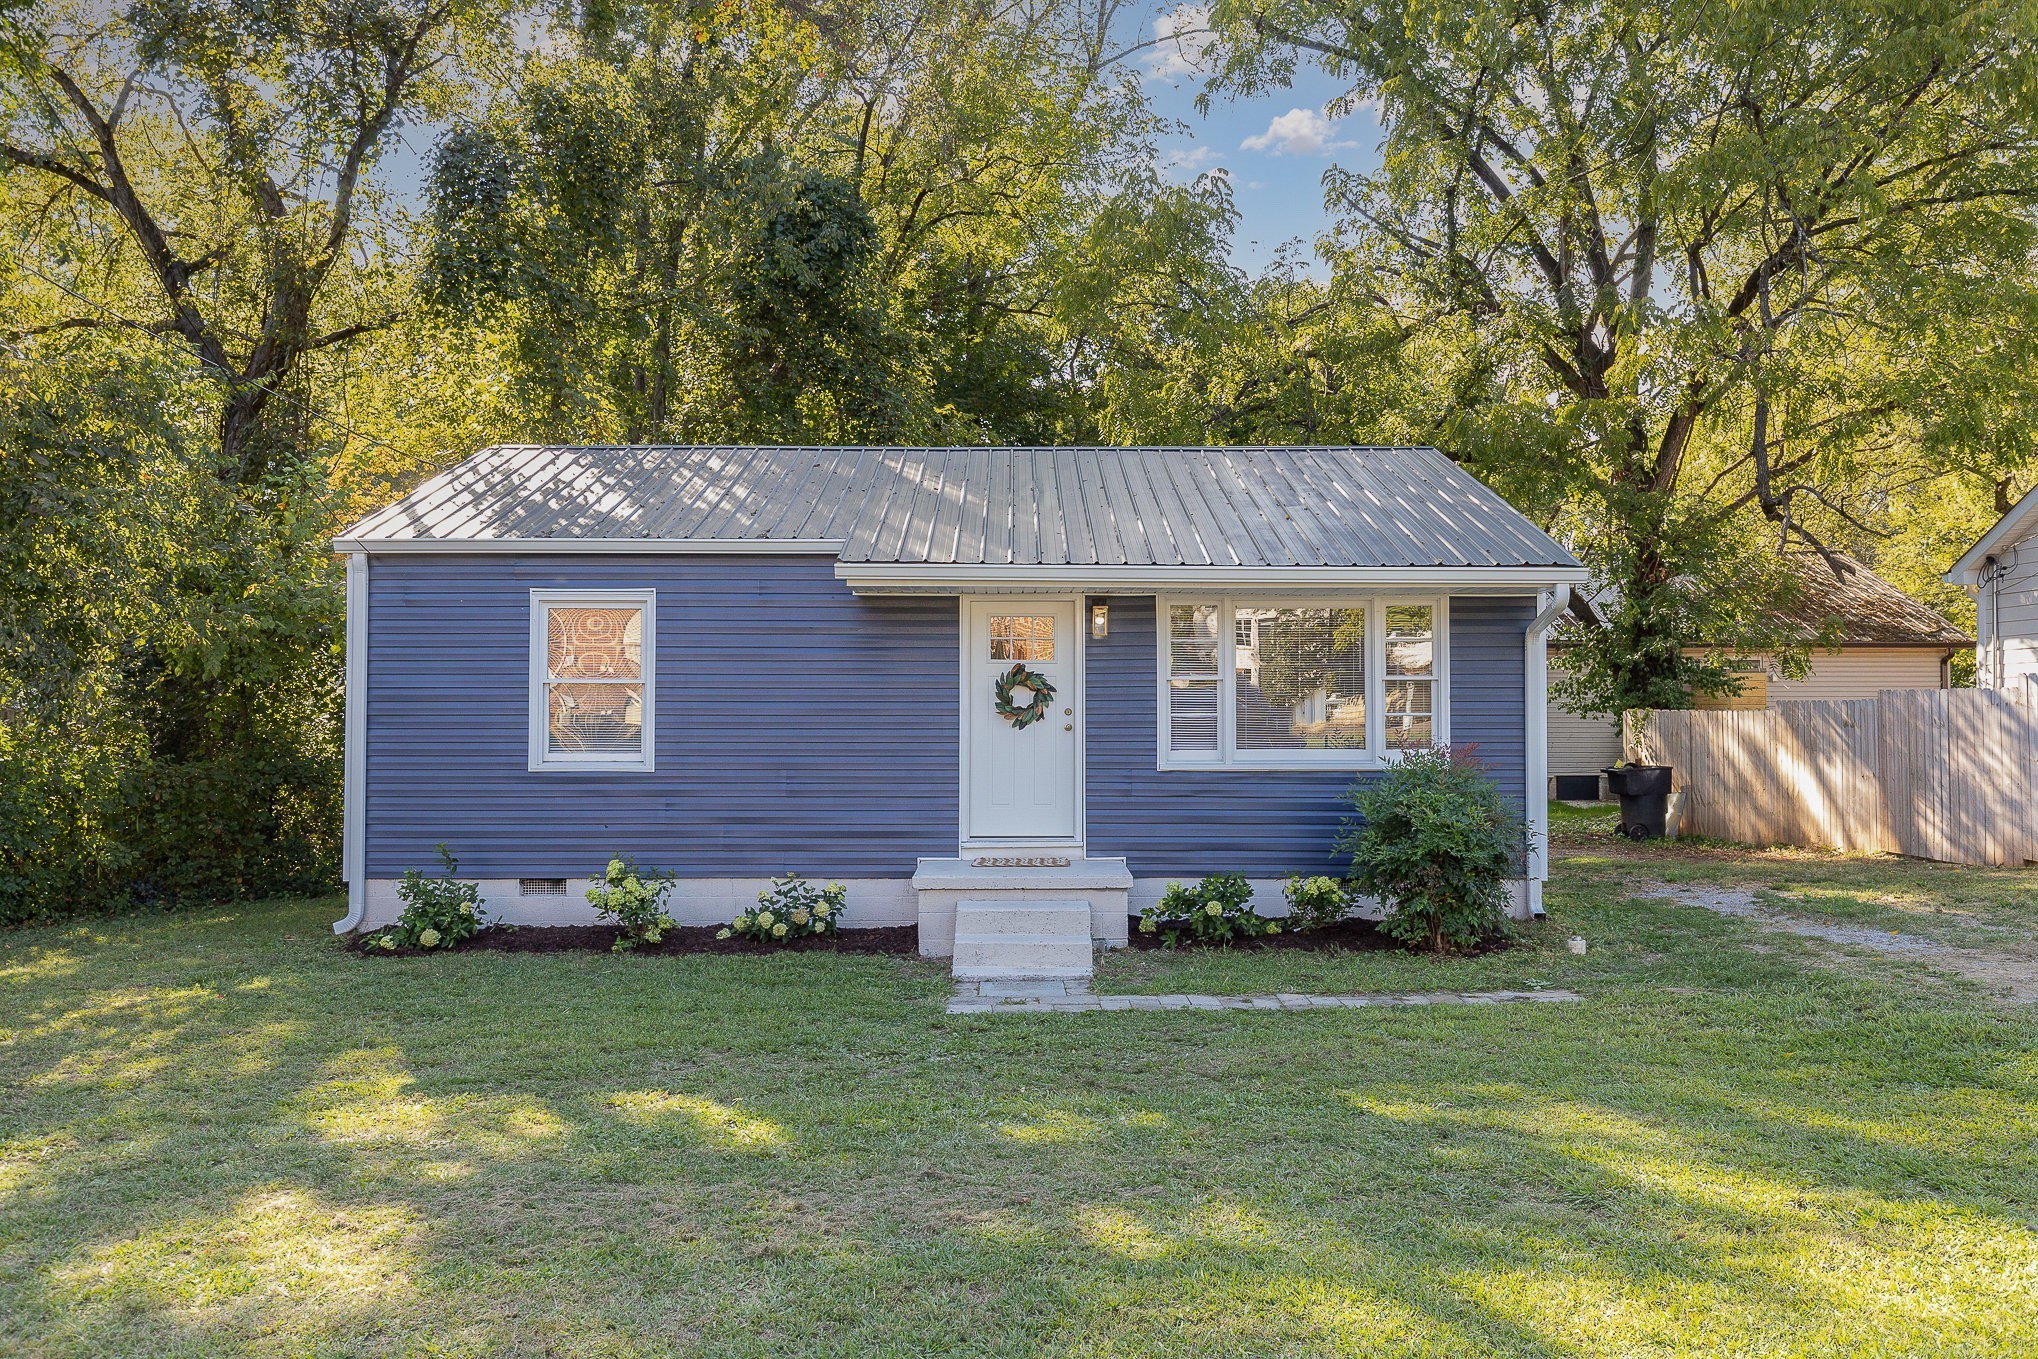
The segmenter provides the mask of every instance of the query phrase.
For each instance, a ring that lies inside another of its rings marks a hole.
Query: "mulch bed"
[[[626,952],[642,955],[704,954],[770,955],[794,952],[825,952],[867,955],[918,955],[918,926],[909,926],[845,929],[831,935],[805,937],[791,943],[767,945],[743,938],[716,939],[720,926],[684,926],[666,930],[658,945],[640,944]],[[613,925],[582,926],[490,926],[452,949],[383,949],[366,945],[362,936],[350,941],[349,948],[368,957],[398,957],[449,952],[488,951],[523,953],[610,952],[621,930]]]
[[[1245,951],[1283,950],[1322,951],[1406,951],[1406,946],[1381,931],[1375,921],[1352,919],[1309,931],[1250,937],[1225,943],[1206,943],[1184,938],[1175,948],[1229,948]],[[1138,916],[1131,916],[1129,946],[1136,950],[1155,950],[1169,947],[1162,935],[1141,933]],[[1512,945],[1506,937],[1496,937],[1471,950],[1470,956],[1501,951]]]

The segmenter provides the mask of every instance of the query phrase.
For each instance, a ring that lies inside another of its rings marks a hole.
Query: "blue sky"
[[[1167,41],[1134,57],[1155,110],[1181,124],[1180,133],[1161,140],[1161,166],[1166,173],[1183,180],[1213,169],[1228,172],[1242,216],[1233,248],[1233,263],[1252,271],[1266,265],[1284,242],[1300,239],[1308,247],[1330,225],[1323,204],[1322,175],[1333,165],[1366,172],[1379,168],[1380,127],[1369,105],[1333,122],[1325,107],[1346,88],[1311,65],[1297,70],[1293,86],[1248,100],[1215,99],[1207,115],[1196,110],[1195,101],[1205,84],[1203,9],[1193,3],[1161,4],[1126,15],[1126,43],[1162,38]]]

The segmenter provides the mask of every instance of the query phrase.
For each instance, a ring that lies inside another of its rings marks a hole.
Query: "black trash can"
[[[1672,767],[1653,765],[1626,765],[1605,769],[1610,789],[1619,800],[1620,816],[1617,832],[1631,839],[1638,840],[1663,838],[1666,832],[1668,798],[1672,783]]]

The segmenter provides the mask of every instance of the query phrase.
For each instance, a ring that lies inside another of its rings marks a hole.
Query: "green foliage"
[[[1445,748],[1408,751],[1400,762],[1379,779],[1356,784],[1348,796],[1360,817],[1340,837],[1337,850],[1352,857],[1352,885],[1360,892],[1378,897],[1389,910],[1380,929],[1403,943],[1441,953],[1470,948],[1506,930],[1507,879],[1522,873],[1526,839],[1521,819],[1503,799],[1495,782],[1475,760]]]
[[[1220,944],[1281,933],[1280,923],[1259,915],[1250,904],[1254,891],[1245,876],[1236,873],[1221,873],[1205,878],[1193,888],[1171,881],[1156,904],[1140,912],[1139,928],[1142,933],[1158,934],[1170,948],[1186,941]]]
[[[757,908],[738,915],[730,926],[719,931],[717,938],[741,937],[768,944],[787,944],[802,938],[835,933],[846,902],[846,889],[841,883],[818,887],[793,873],[774,880],[771,888],[759,895]]]
[[[1286,85],[1305,60],[1345,83],[1344,103],[1376,102],[1387,136],[1377,173],[1332,169],[1325,182],[1340,225],[1331,254],[1334,285],[1389,317],[1392,355],[1381,376],[1471,468],[1558,531],[1621,602],[1614,626],[1580,638],[1572,702],[1598,712],[1643,705],[1678,706],[1725,683],[1725,667],[1683,648],[1766,649],[1792,641],[1772,624],[1783,573],[1742,568],[1783,547],[1872,547],[1885,532],[1916,533],[1903,506],[1922,484],[2029,482],[2038,301],[2029,188],[2038,165],[2038,12],[2009,0],[1834,6],[1803,0],[1751,0],[1729,5],[1620,0],[1535,5],[1427,0],[1221,0],[1210,9],[1223,65],[1219,91],[1255,95]]]
[[[1285,925],[1290,931],[1305,932],[1320,929],[1337,923],[1344,918],[1352,904],[1351,891],[1343,881],[1325,876],[1303,877],[1297,874],[1289,876],[1284,885],[1284,893],[1289,909]]]
[[[676,922],[664,909],[664,901],[674,885],[673,875],[640,867],[632,861],[616,857],[586,892],[587,901],[598,913],[614,919],[622,929],[613,946],[616,951],[628,950],[640,943],[657,944],[665,931],[675,927]]]
[[[416,868],[407,869],[396,890],[405,907],[396,923],[369,936],[368,945],[388,950],[403,947],[426,949],[451,948],[477,934],[483,925],[480,888],[476,884],[457,881],[457,861],[443,843],[436,847],[445,871],[444,877],[428,877]]]

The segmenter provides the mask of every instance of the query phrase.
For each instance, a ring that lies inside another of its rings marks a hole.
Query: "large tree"
[[[0,503],[0,920],[135,894],[177,897],[330,882],[336,844],[339,594],[329,537],[329,465],[352,430],[333,368],[404,311],[404,274],[386,250],[403,221],[382,202],[374,168],[404,122],[436,116],[459,91],[447,74],[456,39],[454,0],[293,0],[92,4],[56,0],[0,32]]]
[[[1410,354],[1452,401],[1443,429],[1458,455],[1569,532],[1611,592],[1613,623],[1584,650],[1574,700],[1583,707],[1674,706],[1727,681],[1723,660],[1684,654],[1693,640],[1764,645],[1773,581],[1752,549],[1762,538],[1815,551],[1864,528],[1858,486],[1901,443],[1930,475],[1957,443],[1964,462],[2002,478],[2030,457],[2030,390],[2032,202],[2038,186],[2038,12],[2011,0],[1737,0],[1217,0],[1211,21],[1227,43],[1222,86],[1258,92],[1312,61],[1350,83],[1345,106],[1376,100],[1386,132],[1383,169],[1328,180],[1342,222],[1339,267],[1398,317]]]
[[[556,436],[660,440],[1048,440],[1091,436],[1087,391],[1132,327],[1193,306],[1193,279],[1220,269],[1231,207],[1219,184],[1171,185],[1153,170],[1151,139],[1158,125],[1108,40],[1124,0],[890,0],[837,4],[655,0],[632,4],[563,6],[557,26],[481,116],[463,122],[437,151],[430,189],[429,292],[450,325],[499,333],[537,418]]]
[[[392,322],[392,313],[360,308],[361,290],[334,286],[362,244],[360,226],[368,175],[400,123],[442,113],[453,92],[445,76],[463,0],[226,0],[212,4],[74,2],[38,9],[31,25],[6,34],[5,132],[0,158],[45,198],[44,211],[80,210],[98,223],[101,249],[77,269],[35,275],[62,297],[57,315],[29,331],[133,327],[183,342],[198,369],[217,387],[221,473],[234,482],[257,485],[268,470],[273,447],[259,435],[272,405],[306,359]],[[101,283],[125,268],[142,283],[140,316],[127,316],[109,305]]]

